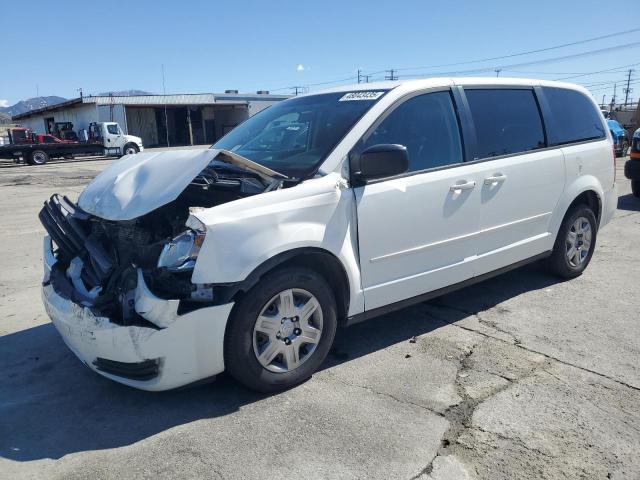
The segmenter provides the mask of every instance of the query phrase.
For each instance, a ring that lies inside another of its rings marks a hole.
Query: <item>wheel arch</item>
[[[595,190],[591,189],[583,190],[579,195],[577,195],[568,207],[565,213],[565,215],[575,206],[580,204],[584,204],[590,207],[593,211],[596,217],[596,222],[600,223],[602,212],[602,200],[599,194]]]
[[[127,141],[122,148],[122,154],[125,155],[125,153],[124,153],[128,147],[132,146],[133,147],[139,152],[140,151],[139,147],[136,143],[132,141]]]
[[[236,303],[266,275],[276,270],[287,267],[304,267],[318,272],[328,283],[335,296],[338,312],[338,319],[341,324],[346,321],[349,309],[350,295],[350,284],[348,275],[345,267],[336,255],[329,251],[318,247],[300,247],[280,253],[268,259],[258,266],[242,281],[238,284],[233,299]]]
[[[585,204],[592,208],[599,226],[605,212],[608,207],[604,205],[605,197],[608,202],[610,198],[606,195],[598,178],[592,175],[584,175],[577,178],[566,187],[563,195],[558,203],[554,212],[549,227],[549,231],[553,233],[554,242],[562,222],[571,208],[578,204]]]

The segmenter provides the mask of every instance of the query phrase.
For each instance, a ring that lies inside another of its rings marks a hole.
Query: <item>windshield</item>
[[[276,104],[248,119],[214,144],[211,148],[229,150],[248,159],[292,178],[303,178],[315,171],[337,144],[364,113],[384,95],[384,90],[373,91],[343,92],[314,95],[290,99]]]

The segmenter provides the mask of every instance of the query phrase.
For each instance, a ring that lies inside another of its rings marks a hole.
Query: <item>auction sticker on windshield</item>
[[[347,93],[340,98],[339,101],[348,101],[369,100],[376,100],[382,96],[386,92],[382,91],[358,91],[356,92],[351,92]]]

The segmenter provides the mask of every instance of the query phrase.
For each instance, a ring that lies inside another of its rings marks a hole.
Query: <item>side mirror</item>
[[[356,185],[363,185],[371,180],[394,176],[404,173],[408,170],[409,162],[406,146],[395,144],[377,144],[366,149],[358,156],[352,156],[350,159],[350,175],[352,184]]]

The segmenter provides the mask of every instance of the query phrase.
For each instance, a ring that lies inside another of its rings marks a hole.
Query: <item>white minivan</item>
[[[413,81],[363,84],[332,89],[283,101],[251,117],[208,149],[141,153],[125,157],[96,176],[76,202],[55,194],[39,213],[45,228],[43,298],[47,312],[67,345],[89,368],[115,381],[146,390],[170,389],[215,376],[225,370],[243,384],[265,392],[286,388],[306,380],[322,365],[338,328],[419,302],[542,258],[554,273],[568,279],[580,275],[591,260],[598,230],[612,218],[618,200],[614,188],[615,160],[609,131],[597,105],[586,90],[576,85],[535,80],[491,78],[438,78]]]

